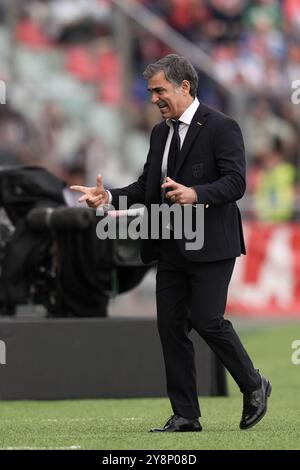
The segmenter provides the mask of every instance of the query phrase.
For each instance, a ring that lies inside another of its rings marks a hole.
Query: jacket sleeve
[[[141,204],[145,204],[145,200],[146,186],[148,171],[152,153],[152,142],[155,126],[151,132],[150,141],[150,146],[146,162],[144,165],[142,174],[139,176],[138,180],[127,186],[122,188],[114,189],[109,189],[112,196],[112,205],[117,209],[119,209],[119,196],[127,196],[127,207],[129,208],[131,205],[139,203]]]
[[[225,118],[216,129],[213,139],[213,149],[217,167],[220,177],[214,182],[201,185],[193,186],[197,193],[198,203],[204,204],[208,204],[212,206],[220,206],[230,202],[236,201],[242,197],[246,189],[245,162],[245,152],[243,139],[241,131],[237,123],[229,118]]]

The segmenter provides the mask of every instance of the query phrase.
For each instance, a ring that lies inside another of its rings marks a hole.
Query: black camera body
[[[93,209],[66,206],[63,195],[64,183],[46,170],[38,167],[13,167],[0,170],[0,208],[2,215],[0,222],[0,313],[7,315],[15,315],[17,305],[32,304],[42,304],[50,317],[103,317],[107,315],[107,305],[111,295],[129,290],[140,282],[149,268],[141,263],[139,256],[139,242],[131,240],[101,240],[97,238],[96,228],[99,218]]]

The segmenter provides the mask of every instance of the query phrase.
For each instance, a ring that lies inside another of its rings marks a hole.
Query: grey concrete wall
[[[166,396],[165,377],[162,353],[155,321],[151,319],[100,318],[96,319],[2,319],[0,321],[0,340],[4,342],[6,355],[6,364],[0,364],[0,399],[37,399],[151,397]],[[195,348],[199,395],[226,395],[226,386],[224,369],[216,359],[214,355],[198,335],[193,334]]]

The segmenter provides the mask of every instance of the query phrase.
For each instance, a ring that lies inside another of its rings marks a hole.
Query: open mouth
[[[167,104],[163,103],[162,103],[158,105],[159,109],[162,110],[167,108],[168,107]]]

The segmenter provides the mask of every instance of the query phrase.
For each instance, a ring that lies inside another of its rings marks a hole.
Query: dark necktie
[[[175,174],[176,167],[180,150],[180,146],[179,127],[181,122],[178,120],[172,120],[173,124],[173,130],[174,130],[170,145],[169,153],[168,155],[167,172],[167,176],[168,176],[173,179]]]

